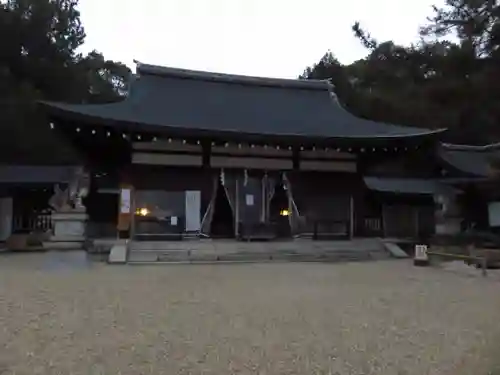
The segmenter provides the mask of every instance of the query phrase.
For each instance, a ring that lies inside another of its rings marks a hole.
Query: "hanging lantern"
[[[284,216],[286,217],[290,215],[289,210],[287,209],[284,209],[280,210],[280,216]]]

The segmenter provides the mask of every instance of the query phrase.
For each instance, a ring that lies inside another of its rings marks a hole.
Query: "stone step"
[[[261,261],[283,260],[290,261],[351,261],[389,258],[389,254],[379,239],[357,239],[349,241],[318,241],[304,240],[259,242],[261,243],[204,239],[195,241],[147,241],[141,242],[133,241],[129,243],[129,262],[174,262]]]
[[[166,262],[186,262],[249,261],[295,261],[299,262],[312,261],[332,262],[343,261],[364,261],[380,259],[387,259],[389,255],[377,251],[373,252],[368,251],[364,252],[357,251],[349,252],[345,251],[339,252],[314,252],[310,253],[304,252],[300,253],[294,252],[233,252],[221,253],[206,251],[198,251],[194,252],[188,251],[175,251],[165,252],[143,251],[132,251],[129,255],[129,262],[153,262],[157,261]]]
[[[299,240],[295,241],[271,242],[262,243],[229,241],[225,241],[200,240],[196,241],[132,241],[129,246],[132,251],[138,251],[142,250],[149,251],[166,251],[189,250],[194,251],[201,250],[226,251],[250,251],[254,252],[283,251],[295,251],[299,252],[306,251],[385,251],[383,244],[379,241],[303,241]]]
[[[403,259],[409,257],[408,254],[399,247],[398,244],[390,242],[383,242],[385,249],[389,252],[392,257],[397,258]]]

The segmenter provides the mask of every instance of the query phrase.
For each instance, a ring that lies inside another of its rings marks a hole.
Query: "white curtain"
[[[203,217],[201,224],[200,234],[207,236],[209,236],[212,222],[217,194],[219,183],[219,179],[220,177],[216,175],[213,180],[212,196]]]
[[[266,219],[264,220],[269,221],[270,219],[270,213],[271,201],[273,198],[275,194],[277,180],[275,178],[271,177],[268,176],[266,180],[266,194],[264,198],[266,203]]]
[[[290,210],[289,217],[290,224],[293,233],[297,233],[299,231],[299,227],[300,213],[296,204],[293,198],[291,182],[289,180],[285,172],[282,175],[284,187],[288,198],[289,206],[289,212]]]
[[[237,229],[238,224],[236,221],[236,209],[237,211],[236,205],[238,204],[236,194],[236,186],[238,182],[236,176],[233,174],[228,174],[230,175],[225,174],[224,179],[224,183],[223,187],[229,204],[231,208],[232,213],[232,217],[234,225],[234,231],[235,237],[238,233],[238,227]]]
[[[236,189],[236,179],[234,175],[230,174],[231,175],[226,175],[222,169],[221,171],[221,181],[227,198],[233,214],[233,218],[234,218],[236,211],[236,206],[235,208],[236,201],[235,197]]]

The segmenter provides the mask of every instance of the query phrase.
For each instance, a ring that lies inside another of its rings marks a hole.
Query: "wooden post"
[[[416,238],[420,241],[421,241],[419,233],[420,229],[419,222],[419,210],[418,206],[416,207],[414,207],[414,211],[415,229],[414,227],[415,233],[415,238]]]
[[[235,238],[238,239],[240,234],[239,231],[239,224],[240,218],[239,220],[240,212],[240,192],[239,185],[240,181],[239,177],[236,177],[235,182],[236,180],[235,189]]]
[[[354,235],[354,200],[352,194],[350,197],[350,229],[349,227],[350,235],[350,239],[353,239]]]
[[[382,204],[381,211],[381,215],[382,233],[383,237],[388,237],[387,234],[387,220],[386,209],[384,204]]]
[[[118,224],[117,226],[119,238],[130,239],[131,237],[132,225],[134,217],[135,211],[135,207],[134,190],[130,174],[127,168],[125,168],[121,171],[120,182],[120,196],[119,200],[120,200],[118,212]]]
[[[131,234],[132,225],[134,212],[133,209],[133,190],[132,186],[127,184],[120,185],[120,202],[118,216],[118,223],[117,227],[120,238],[124,238],[129,239]]]

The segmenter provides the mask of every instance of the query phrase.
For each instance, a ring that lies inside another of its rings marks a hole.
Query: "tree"
[[[390,41],[380,42],[374,38],[357,23],[352,28],[354,33],[369,52],[367,57],[348,66],[336,65],[335,69],[325,69],[323,64],[317,64],[306,70],[306,78],[340,79],[349,82],[351,88],[338,91],[338,96],[355,114],[375,120],[413,126],[433,128],[449,128],[447,141],[463,143],[486,143],[500,140],[500,94],[495,85],[500,79],[500,29],[499,0],[448,0],[443,8],[434,7],[434,12],[422,30],[422,39],[415,45],[399,46]],[[458,43],[441,39],[451,33],[458,35]]]
[[[121,100],[128,94],[131,71],[126,65],[109,60],[105,60],[104,56],[100,53],[94,50],[85,57],[78,61],[78,65],[86,75],[88,87],[88,101],[94,103],[107,103]]]
[[[77,103],[90,103],[111,102],[119,100],[127,93],[130,70],[122,64],[107,60],[95,50],[85,57],[77,53],[77,48],[83,44],[85,36],[77,6],[78,0],[0,0],[0,34],[7,37],[0,38],[0,118],[3,130],[9,137],[0,138],[0,162],[75,162],[77,156],[68,143],[58,138],[56,134],[49,131],[48,124],[36,109],[36,101],[41,99]]]
[[[500,120],[500,96],[497,91],[495,82],[500,78],[500,57],[499,53],[500,39],[500,2],[496,0],[446,0],[445,6],[440,8],[434,7],[434,15],[428,19],[428,24],[420,30],[424,37],[440,37],[447,36],[452,33],[458,36],[459,41],[457,46],[449,57],[449,63],[447,67],[453,74],[456,87],[462,94],[460,99],[455,105],[459,113],[458,122],[452,129],[457,136],[466,139],[473,137],[478,138],[483,142],[494,141],[500,139],[500,129],[498,125]]]
[[[490,56],[493,49],[496,49],[494,40],[499,31],[500,4],[498,0],[446,0],[445,5],[440,8],[433,6],[434,15],[428,18],[428,24],[421,29],[422,36],[442,37],[446,37],[453,33],[457,35],[463,48],[468,50],[473,57],[479,57]]]

